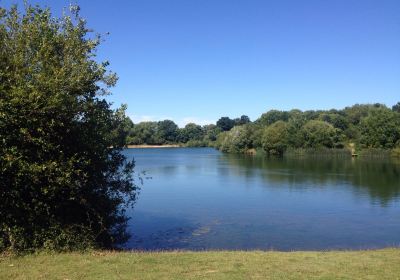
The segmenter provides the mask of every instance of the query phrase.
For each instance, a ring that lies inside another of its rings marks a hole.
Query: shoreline
[[[176,144],[173,144],[169,145],[126,145],[126,148],[131,149],[148,148],[146,149],[163,148],[182,148],[183,146]]]

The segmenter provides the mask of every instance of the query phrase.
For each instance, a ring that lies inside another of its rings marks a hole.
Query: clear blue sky
[[[120,79],[111,99],[115,104],[128,103],[128,114],[135,120],[170,118],[180,124],[193,120],[201,123],[216,120],[221,116],[235,117],[244,114],[249,115],[253,120],[269,109],[319,109],[340,108],[357,103],[384,103],[390,106],[400,101],[400,0],[274,0],[156,0],[74,1],[59,0],[55,1],[32,1],[50,6],[56,14],[71,2],[81,5],[81,13],[88,21],[88,25],[100,33],[111,32],[99,51],[99,59],[108,59],[111,63],[111,69],[119,75]],[[1,6],[22,1],[0,0]]]

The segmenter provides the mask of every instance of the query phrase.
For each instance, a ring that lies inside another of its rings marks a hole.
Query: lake
[[[126,249],[155,250],[183,249],[188,250],[223,249],[234,250],[283,250],[369,249],[400,245],[400,166],[398,162],[388,160],[321,158],[270,159],[261,157],[225,154],[210,148],[163,148],[159,149],[128,149],[124,151],[128,158],[134,157],[136,164],[135,172],[146,171],[144,183],[134,209],[127,212],[130,217],[129,227],[132,237],[125,246]]]

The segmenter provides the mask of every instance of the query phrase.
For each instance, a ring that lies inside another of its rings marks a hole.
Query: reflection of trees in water
[[[377,200],[384,206],[392,200],[400,197],[400,162],[388,159],[368,160],[364,159],[320,158],[271,158],[247,156],[227,154],[223,154],[220,161],[229,163],[233,172],[250,177],[258,176],[269,182],[281,185],[284,184],[291,188],[303,188],[308,187],[324,188],[328,183],[341,184],[347,184],[351,185],[358,190],[367,191],[373,200]]]

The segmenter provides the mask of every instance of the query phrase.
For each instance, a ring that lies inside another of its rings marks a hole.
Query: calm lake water
[[[129,249],[160,250],[177,249],[199,250],[211,249],[250,250],[250,249],[299,250],[352,249],[378,248],[390,246],[400,246],[400,164],[386,160],[338,159],[271,159],[238,155],[228,155],[209,148],[165,148],[161,149],[129,149],[124,152],[130,158],[134,156],[136,163],[136,172],[143,171],[151,178],[144,181],[140,195],[133,211],[127,212],[132,218],[128,227],[133,235],[125,247]]]

